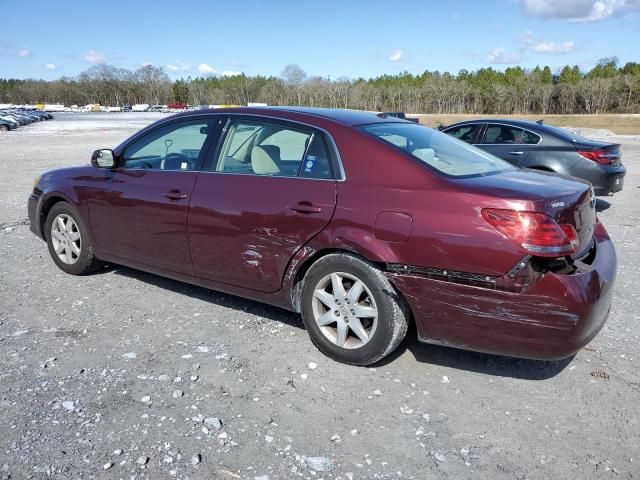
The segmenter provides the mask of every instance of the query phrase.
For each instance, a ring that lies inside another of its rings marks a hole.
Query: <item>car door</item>
[[[187,220],[189,201],[208,146],[209,132],[215,131],[216,119],[181,120],[163,124],[135,139],[124,147],[118,158],[118,167],[112,170],[98,169],[91,187],[89,205],[90,223],[97,249],[111,257],[121,258],[130,262],[150,265],[168,271],[189,274],[193,273],[187,235]]]
[[[524,134],[524,129],[506,124],[492,123],[487,123],[481,135],[479,142],[477,146],[490,153],[517,166],[520,166],[525,157],[525,153],[520,144]]]
[[[193,192],[189,214],[189,230],[190,246],[196,275],[205,279],[265,292],[275,292],[280,288],[284,273],[290,260],[298,250],[329,223],[336,205],[335,154],[330,148],[325,134],[312,128],[296,124],[253,118],[231,117],[216,155],[198,178]]]

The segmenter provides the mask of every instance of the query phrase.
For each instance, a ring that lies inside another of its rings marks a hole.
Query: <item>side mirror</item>
[[[94,167],[101,168],[113,168],[116,166],[116,162],[114,152],[110,149],[101,149],[93,152],[91,162]]]

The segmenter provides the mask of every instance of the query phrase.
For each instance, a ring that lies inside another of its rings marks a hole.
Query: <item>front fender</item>
[[[93,176],[93,167],[83,166],[49,171],[43,174],[29,198],[28,207],[29,218],[32,226],[31,230],[37,235],[44,239],[42,228],[47,215],[51,207],[58,202],[63,201],[68,203],[75,208],[88,229],[90,230],[90,225],[88,221],[88,205],[89,191],[87,183]]]

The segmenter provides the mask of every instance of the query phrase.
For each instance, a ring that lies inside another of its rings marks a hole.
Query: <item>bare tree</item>
[[[171,83],[168,76],[161,67],[157,67],[149,64],[141,67],[135,72],[137,82],[144,90],[144,98],[151,100],[152,103],[157,104],[163,103],[167,101],[171,98]]]
[[[292,88],[295,93],[297,100],[297,105],[302,105],[302,87],[307,76],[306,72],[299,66],[295,64],[290,64],[285,67],[281,74],[281,76],[285,81],[286,84]]]

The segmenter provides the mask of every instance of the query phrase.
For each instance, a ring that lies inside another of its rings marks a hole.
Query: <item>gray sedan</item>
[[[562,129],[536,122],[513,120],[486,119],[461,122],[441,128],[445,133],[474,145],[521,168],[530,168],[549,171],[580,178],[588,181],[593,185],[596,195],[609,195],[622,190],[626,169],[622,164],[619,144],[594,141]]]

